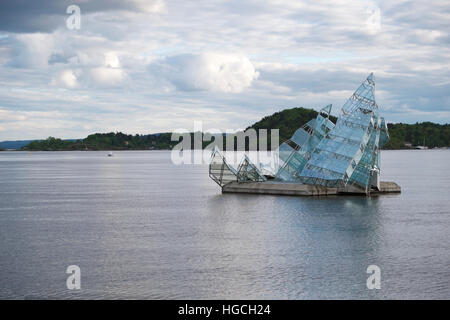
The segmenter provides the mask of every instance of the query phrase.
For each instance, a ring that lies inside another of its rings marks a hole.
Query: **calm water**
[[[340,298],[375,299],[450,298],[450,150],[431,151],[383,151],[382,156],[382,180],[395,181],[401,185],[403,194],[374,197],[343,196],[318,198],[221,194],[219,188],[208,177],[206,166],[173,166],[170,161],[170,153],[157,151],[117,152],[109,159],[106,152],[0,152],[0,298],[13,299],[17,298],[162,299],[233,299],[285,299]],[[81,267],[81,291],[71,291],[66,288],[66,267],[73,264]],[[366,267],[376,263],[381,269],[381,290],[368,290],[366,286]]]

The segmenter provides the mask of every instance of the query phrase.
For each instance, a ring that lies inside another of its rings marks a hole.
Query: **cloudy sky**
[[[288,107],[301,106],[317,109],[331,102],[336,115],[346,100],[370,72],[374,72],[377,85],[376,99],[387,121],[413,123],[419,121],[450,122],[450,2],[446,0],[384,1],[354,0],[195,0],[111,0],[48,0],[34,1],[0,1],[0,140],[44,138],[50,136],[65,138],[81,138],[93,132],[122,131],[128,133],[151,133],[169,131],[179,128],[193,129],[193,120],[203,120],[204,128],[229,129],[244,128],[264,116]],[[80,29],[76,28],[75,10],[67,14],[67,6],[77,4],[81,11]]]

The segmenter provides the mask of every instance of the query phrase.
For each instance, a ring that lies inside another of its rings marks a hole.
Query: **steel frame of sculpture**
[[[243,182],[263,182],[267,180],[266,178],[254,164],[253,164],[245,153],[244,156],[236,171],[230,164],[228,164],[224,156],[220,152],[216,145],[212,153],[211,160],[209,166],[209,175],[211,179],[215,181],[218,185],[222,187],[227,184],[234,181]]]

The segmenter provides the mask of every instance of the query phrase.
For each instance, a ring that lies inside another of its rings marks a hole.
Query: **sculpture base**
[[[240,193],[259,194],[280,195],[303,196],[316,196],[339,195],[347,195],[351,194],[356,195],[366,195],[366,191],[354,186],[349,186],[342,188],[335,188],[302,184],[271,181],[267,181],[265,182],[248,182],[246,183],[232,182],[222,187],[222,193]],[[401,187],[394,182],[389,182],[381,181],[380,186],[380,190],[371,190],[368,195],[375,195],[395,193],[401,193]]]

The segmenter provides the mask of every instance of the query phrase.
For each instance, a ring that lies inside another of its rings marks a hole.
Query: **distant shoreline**
[[[82,139],[62,139],[51,137],[46,139],[34,140],[6,141],[0,142],[0,149],[35,151],[103,151],[126,150],[170,150],[179,143],[179,139],[173,142],[171,132],[148,134],[137,134],[133,135],[120,132],[111,132],[107,133],[93,133]],[[389,141],[382,150],[407,150],[417,148],[427,149],[439,148],[444,149],[450,147],[450,124],[440,124],[429,122],[423,122],[414,124],[388,123]],[[277,112],[264,118],[243,130],[244,132],[251,129],[256,131],[256,138],[260,139],[257,133],[261,130],[267,130],[267,137],[262,139],[258,144],[262,142],[270,149],[273,128],[280,131],[278,137],[280,143],[291,138],[295,131],[310,120],[316,118],[318,112],[312,109],[296,107]],[[202,148],[211,143],[211,136],[204,139],[202,131]],[[194,132],[190,132],[191,140],[190,147],[194,146]],[[222,133],[222,140],[228,140],[229,135]],[[336,122],[336,117],[330,115],[330,121]],[[220,135],[213,140],[220,139]]]

